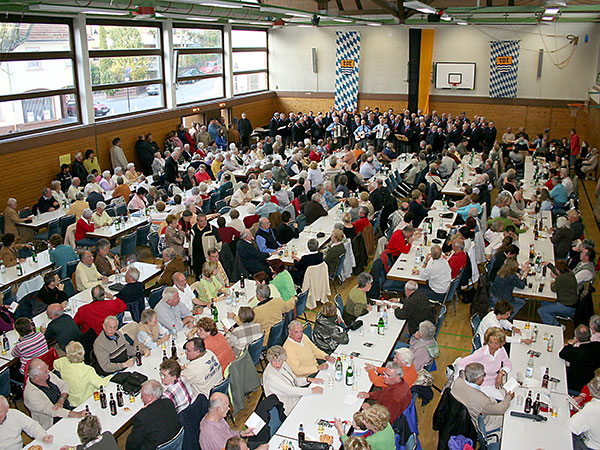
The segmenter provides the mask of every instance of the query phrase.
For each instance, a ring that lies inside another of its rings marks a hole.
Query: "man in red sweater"
[[[75,233],[75,241],[78,246],[86,247],[95,246],[98,240],[97,238],[91,238],[87,237],[87,233],[94,231],[94,223],[92,219],[93,211],[88,208],[83,210],[81,218],[77,221]]]
[[[570,131],[569,147],[570,149],[570,166],[573,168],[576,160],[580,154],[580,141],[575,129],[573,127]]]
[[[407,226],[402,229],[395,231],[392,235],[388,244],[387,249],[388,253],[395,258],[404,253],[405,254],[409,253],[411,248],[412,243],[416,237],[414,228],[411,226]]]
[[[359,210],[359,219],[353,223],[356,233],[357,234],[361,233],[366,227],[370,225],[370,222],[367,216],[368,216],[368,208],[364,207],[360,207]]]
[[[111,316],[116,316],[127,309],[127,305],[121,300],[115,297],[110,293],[105,291],[101,284],[91,288],[92,302],[80,307],[74,317],[74,320],[84,333],[91,328],[99,335],[103,328],[103,323],[106,317]]]
[[[357,397],[361,398],[374,400],[381,405],[386,407],[390,414],[390,424],[394,424],[398,418],[410,404],[412,399],[411,391],[408,385],[403,378],[403,371],[402,367],[394,362],[389,362],[384,370],[384,382],[387,386],[378,391],[368,393],[366,392],[359,392]]]
[[[451,270],[451,276],[452,280],[456,279],[462,269],[466,266],[467,262],[467,256],[464,250],[464,241],[461,239],[457,239],[453,242],[452,247],[453,252],[448,260]]]

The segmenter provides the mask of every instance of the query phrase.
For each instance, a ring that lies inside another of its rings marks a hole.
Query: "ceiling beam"
[[[358,10],[363,10],[363,8],[360,0],[355,0],[356,5]]]
[[[338,10],[343,11],[344,9],[343,4],[341,0],[336,0],[337,6],[338,6]]]
[[[400,15],[398,9],[387,1],[388,0],[373,0],[371,1],[380,7],[387,12],[391,14],[395,17],[399,19],[400,19]]]
[[[404,6],[403,7],[404,0],[397,0],[396,3],[396,7],[398,10],[400,23],[405,23],[406,16]]]

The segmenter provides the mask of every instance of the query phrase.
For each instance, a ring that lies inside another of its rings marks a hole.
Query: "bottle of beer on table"
[[[174,339],[172,339],[171,348],[171,358],[175,360],[177,360],[177,349],[176,344]]]
[[[530,390],[528,393],[528,395],[525,401],[524,412],[527,414],[531,413],[532,407],[532,394]]]
[[[543,388],[547,389],[549,384],[549,368],[546,368],[545,372],[543,376],[542,383],[542,388]]]
[[[299,425],[298,435],[298,439],[299,447],[302,448],[302,446],[304,443],[305,439],[305,435],[303,427],[303,423]]]
[[[117,403],[119,407],[123,407],[124,404],[123,393],[120,387],[121,386],[117,386],[117,393],[116,395]]]
[[[142,355],[140,351],[139,346],[136,346],[136,350],[135,357],[137,367],[142,365]]]
[[[107,406],[107,401],[106,394],[103,387],[101,387],[100,390],[100,405],[102,409],[105,409]]]
[[[118,415],[117,414],[117,407],[116,402],[114,398],[112,392],[110,395],[109,406],[110,404],[110,412],[112,416]]]

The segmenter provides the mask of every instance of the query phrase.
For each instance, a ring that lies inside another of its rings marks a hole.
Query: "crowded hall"
[[[584,0],[564,2],[533,0],[488,2],[357,0],[239,0],[126,2],[29,0],[0,6],[0,242],[0,450],[562,450],[600,450],[600,305],[595,286],[600,265],[600,181],[598,169],[600,134],[600,5]]]

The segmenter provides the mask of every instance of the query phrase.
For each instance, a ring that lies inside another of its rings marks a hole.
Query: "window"
[[[233,29],[231,33],[232,41],[233,74],[234,88],[234,95],[238,95],[247,93],[260,91],[268,89],[268,61],[267,57],[268,51],[267,34],[266,30],[239,29]]]
[[[70,21],[57,18],[46,21],[42,18],[13,17],[9,15],[0,18],[0,115],[0,139],[26,133],[80,123],[76,82],[76,75],[73,62],[75,58],[73,49],[72,32]]]
[[[88,41],[92,87],[94,95],[94,115],[96,119],[118,116],[163,108],[165,107],[162,56],[161,30],[159,25],[141,22],[136,22],[135,26],[127,26],[130,24],[101,20],[94,21],[88,20],[87,25]]]
[[[189,24],[173,24],[173,38],[176,63],[176,96],[178,105],[224,97],[223,44],[223,33],[221,28],[189,28]]]

